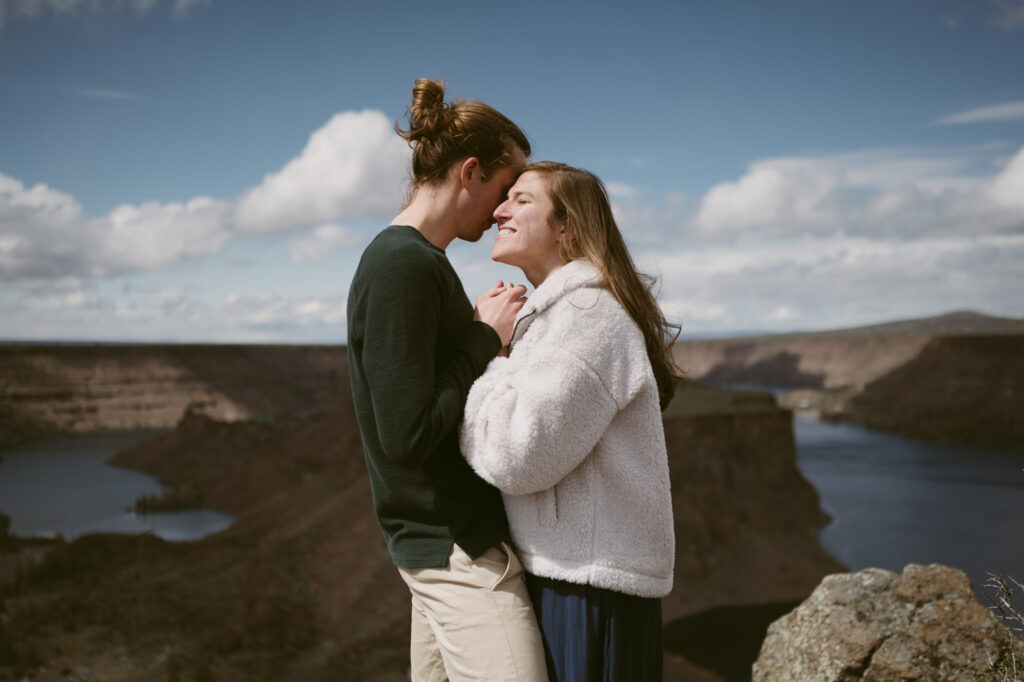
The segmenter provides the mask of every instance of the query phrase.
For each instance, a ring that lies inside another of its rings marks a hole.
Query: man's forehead
[[[511,166],[518,175],[526,165],[526,155],[520,147],[514,146]]]

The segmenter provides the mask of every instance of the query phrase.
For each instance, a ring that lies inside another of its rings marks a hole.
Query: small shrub
[[[974,682],[1024,682],[1024,647],[1018,639],[1024,631],[1024,614],[1015,602],[1015,598],[1024,590],[1024,586],[1012,577],[989,573],[989,579],[984,586],[987,597],[992,603],[990,607],[1000,621],[1008,627],[1007,641],[996,660],[990,660],[988,669],[980,672],[974,676]]]

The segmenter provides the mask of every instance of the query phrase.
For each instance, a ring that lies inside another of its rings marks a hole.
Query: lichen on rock
[[[1013,647],[1018,660],[1024,660],[1024,647],[975,597],[968,579],[961,570],[936,564],[926,566],[911,564],[900,574],[876,568],[828,576],[802,605],[771,625],[753,669],[753,682],[850,682],[854,680],[881,682],[916,680],[972,681],[1002,656],[1007,648]]]

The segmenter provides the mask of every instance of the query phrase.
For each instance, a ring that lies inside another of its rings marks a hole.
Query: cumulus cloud
[[[304,326],[312,324],[340,325],[344,323],[346,318],[347,302],[346,297],[341,295],[324,297],[305,295],[284,295],[274,292],[250,292],[229,296],[222,310],[232,319],[244,326],[254,328],[285,328],[295,325]]]
[[[990,194],[997,203],[1011,210],[1015,209],[1024,214],[1024,148],[1022,148],[995,179],[990,188]]]
[[[1020,167],[1023,148],[1006,168],[994,177],[978,177],[967,172],[967,168],[977,160],[970,156],[916,156],[908,151],[886,150],[822,157],[769,159],[753,163],[739,180],[721,183],[707,192],[689,226],[691,235],[712,238],[751,232],[777,236],[837,233],[903,239],[922,234],[995,233],[1024,230],[1024,218],[1015,199],[1024,189]]]
[[[288,247],[289,258],[294,262],[303,263],[323,262],[335,251],[350,248],[363,243],[363,236],[355,230],[332,224],[328,224],[316,228],[307,235],[293,240]]]
[[[36,290],[30,295],[23,291],[0,289],[0,338],[7,340],[70,338],[93,340],[267,342],[286,340],[290,342],[342,342],[345,337],[346,296],[342,293],[315,295],[304,293],[285,294],[263,291],[234,293],[211,298],[187,289],[164,288],[151,291],[109,292],[97,287],[95,281],[79,280],[62,286]]]
[[[682,249],[677,252],[642,252],[641,263],[656,262],[662,276],[662,305],[670,317],[683,324],[683,337],[694,332],[759,330],[824,329],[945,312],[958,307],[980,309],[998,314],[1020,314],[1019,290],[1024,254],[1024,235],[993,235],[982,237],[927,238],[908,242],[898,242],[855,237],[817,235],[809,237],[789,237]]]
[[[139,206],[121,205],[102,218],[83,220],[81,207],[73,197],[42,184],[29,188],[16,179],[0,174],[0,279],[9,281],[68,278],[76,276],[101,277],[133,271],[160,268],[182,260],[215,252],[224,247],[230,237],[231,203],[207,198],[198,198],[186,203],[145,203]]]
[[[845,180],[843,172],[811,159],[776,159],[754,163],[738,181],[722,183],[712,188],[703,198],[694,223],[698,231],[709,233],[732,232],[750,229],[766,228],[778,233],[794,233],[819,230],[832,231],[840,225],[842,208],[840,188]]]
[[[106,277],[130,272],[158,269],[221,251],[230,241],[248,233],[302,228],[326,222],[288,246],[291,260],[310,263],[325,258],[332,252],[359,244],[361,237],[356,231],[327,222],[338,218],[385,217],[398,209],[401,177],[408,162],[408,150],[380,112],[339,113],[312,135],[305,149],[279,172],[268,175],[261,185],[243,193],[237,201],[200,196],[186,202],[148,202],[138,205],[120,205],[102,217],[84,219],[81,204],[71,195],[41,184],[29,188],[17,179],[0,174],[0,281],[52,279],[71,276]]]
[[[218,252],[226,245],[231,236],[230,225],[233,209],[231,203],[201,196],[186,203],[161,204],[149,201],[139,206],[123,205],[116,208],[107,216],[87,223],[87,229],[96,235],[95,262],[91,274],[103,276],[133,270],[149,270],[161,268],[183,260]]]
[[[881,149],[834,155],[763,159],[693,199],[677,191],[657,195],[645,188],[608,180],[615,216],[642,270],[661,277],[660,299],[668,314],[690,333],[837,327],[970,307],[998,314],[1022,315],[1019,291],[1024,265],[1024,149],[995,146],[943,150]],[[271,245],[285,244],[291,262],[310,263],[358,247],[366,238],[351,227],[360,216],[386,217],[398,208],[398,190],[410,153],[380,112],[339,113],[313,134],[294,159],[234,200],[202,197],[189,201],[118,206],[103,216],[87,218],[75,197],[44,184],[32,186],[0,174],[0,316],[7,336],[14,330],[28,338],[63,338],[72,330],[103,328],[107,338],[146,338],[187,339],[270,341],[344,340],[345,295],[240,291],[217,300],[170,287],[150,292],[104,292],[104,278],[124,273],[154,270],[217,253],[238,238]],[[487,246],[453,244],[449,254],[472,300],[499,279],[522,282],[520,271],[491,262]],[[256,235],[296,229],[292,241]],[[355,252],[337,256],[343,263]]]
[[[1020,316],[1019,285],[1024,272],[1024,147],[995,172],[979,176],[975,170],[986,162],[973,151],[942,155],[914,153],[906,150],[880,150],[825,157],[769,159],[753,163],[741,178],[716,185],[702,197],[692,218],[676,235],[676,249],[646,247],[639,250],[639,265],[662,275],[662,306],[689,331],[823,329],[944,312],[961,306],[999,314]]]
[[[986,107],[972,109],[938,118],[935,122],[944,125],[964,124],[1021,119],[1024,118],[1024,99]]]
[[[409,162],[409,148],[394,133],[391,122],[381,111],[367,111],[339,113],[313,134],[301,154],[275,173],[268,174],[260,185],[242,194],[238,201],[237,223],[241,230],[262,232],[290,229],[334,220],[343,214],[347,216],[384,215],[396,212],[400,207],[400,182]]]

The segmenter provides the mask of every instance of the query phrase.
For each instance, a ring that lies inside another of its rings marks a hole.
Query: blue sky
[[[1024,0],[685,2],[439,3],[187,0],[0,0],[0,338],[171,341],[343,342],[346,290],[363,245],[401,208],[409,151],[390,129],[406,109],[415,77],[444,78],[452,95],[484,100],[506,113],[529,134],[537,157],[593,169],[607,182],[621,227],[641,267],[660,276],[663,307],[691,335],[830,328],[936,314],[959,308],[1024,317]],[[472,298],[497,279],[523,279],[514,271],[489,261],[492,232],[477,245],[455,244],[448,250]]]

